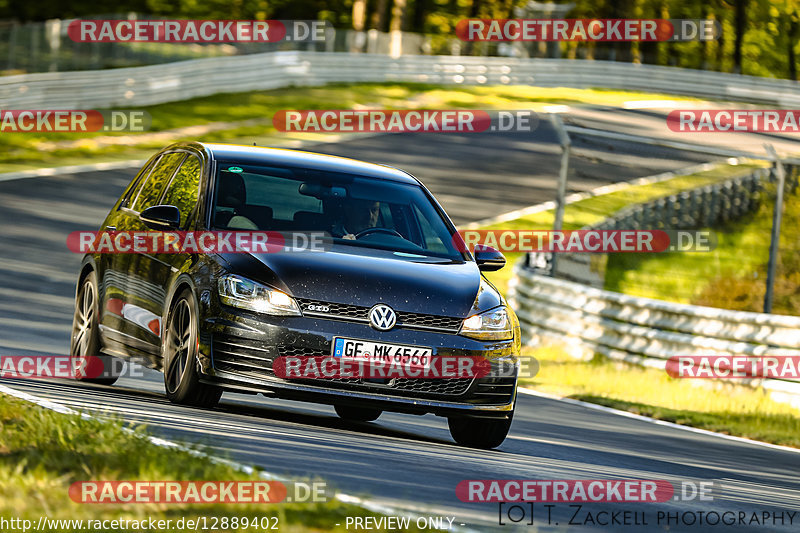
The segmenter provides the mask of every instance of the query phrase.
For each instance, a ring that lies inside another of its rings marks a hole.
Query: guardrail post
[[[549,118],[555,129],[558,136],[562,152],[561,162],[557,192],[555,217],[554,221],[553,230],[558,231],[562,230],[565,205],[565,198],[571,146],[571,140],[565,128],[560,116],[556,113],[552,113]],[[552,253],[551,266],[551,276],[555,277],[557,260],[557,254]]]
[[[771,144],[765,144],[765,148],[767,152],[774,160],[777,180],[777,189],[776,198],[773,215],[773,220],[767,273],[766,286],[764,301],[764,313],[771,313],[773,304],[773,289],[779,246],[781,219],[782,214],[785,173],[783,165],[774,148]]]

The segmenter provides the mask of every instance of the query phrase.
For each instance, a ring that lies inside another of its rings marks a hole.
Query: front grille
[[[478,380],[470,400],[471,403],[500,404],[505,404],[510,402],[513,396],[516,384],[516,377],[488,377]]]
[[[301,310],[306,314],[317,314],[334,315],[338,317],[348,318],[366,321],[368,320],[368,313],[370,308],[351,305],[327,302],[305,299],[297,299],[301,306]],[[328,311],[305,311],[309,305],[328,307]]]
[[[305,347],[294,345],[279,345],[278,350],[280,356],[289,357],[289,356],[298,357],[324,357],[330,355],[330,350],[317,350]]]
[[[212,347],[212,358],[215,369],[242,374],[249,376],[263,378],[267,376],[274,376],[273,367],[275,352],[273,348],[251,341],[238,338],[229,338],[218,334],[213,336]]]
[[[276,356],[309,357],[330,356],[330,349],[322,350],[296,345],[279,345],[276,349],[254,341],[226,337],[216,333],[212,342],[212,356],[215,369],[247,377],[282,381],[274,375],[272,364]],[[321,379],[293,379],[288,381],[312,385],[382,393],[395,396],[428,397],[460,396],[466,393],[473,382],[473,378],[459,379],[426,379],[402,378],[371,381],[367,379],[355,378],[323,378]],[[493,396],[486,403],[501,403],[499,398],[495,400],[493,390],[485,389],[484,395]]]
[[[304,315],[330,319],[361,322],[368,322],[368,315],[371,308],[367,307],[327,302],[315,300],[297,298]],[[462,318],[428,314],[405,312],[397,311],[397,327],[412,329],[420,329],[437,331],[445,333],[457,333],[462,322]],[[310,311],[306,309],[310,306],[320,306],[327,307],[328,311]]]
[[[446,395],[455,396],[464,394],[469,388],[473,379],[425,379],[401,378],[390,380],[372,380],[357,378],[324,378],[320,379],[292,380],[310,384],[318,384],[322,381],[327,385],[353,389],[379,391],[391,394],[398,393],[402,395],[407,395],[411,393],[415,395]],[[295,345],[280,345],[277,350],[281,356],[307,357],[318,356],[330,356],[330,350],[317,350]]]
[[[452,331],[454,333],[458,331],[464,319],[458,318],[433,315],[416,313],[398,312],[398,321],[401,326],[411,328],[427,328],[431,329]]]
[[[404,379],[396,379],[394,387],[404,390],[411,391],[434,394],[451,395],[460,395],[465,393],[472,382],[471,378],[456,379],[452,378],[428,379]]]
[[[278,349],[279,355],[285,357],[327,357],[331,355],[331,350],[317,350],[295,345],[279,345]],[[301,381],[304,383],[319,384],[320,381],[342,383],[360,383],[362,379],[356,378],[320,378],[316,379],[292,380],[293,381]]]

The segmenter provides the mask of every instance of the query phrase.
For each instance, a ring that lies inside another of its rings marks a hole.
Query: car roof
[[[409,173],[389,166],[371,163],[343,157],[309,152],[298,150],[218,143],[193,142],[191,143],[178,143],[169,147],[171,149],[182,147],[193,147],[205,151],[212,159],[221,160],[231,160],[245,164],[267,164],[293,166],[318,170],[347,173],[412,184],[419,185],[419,181]]]

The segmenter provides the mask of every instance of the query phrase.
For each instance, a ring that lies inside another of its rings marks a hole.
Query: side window
[[[127,191],[123,200],[120,205],[120,207],[129,207],[132,202],[137,196],[143,185],[153,168],[158,162],[159,158],[154,159],[140,171],[132,181],[128,191]]]
[[[443,253],[447,253],[447,248],[440,237],[433,228],[428,220],[415,205],[414,210],[423,234],[426,248],[431,251]]]
[[[394,223],[391,209],[390,205],[386,202],[382,202],[380,205],[380,226],[397,230]]]
[[[187,154],[182,153],[173,153],[162,156],[154,168],[145,184],[139,193],[132,207],[133,210],[139,212],[148,207],[154,205],[177,168],[180,163]]]
[[[183,163],[170,184],[162,203],[168,205],[173,205],[179,208],[181,215],[181,227],[185,229],[190,216],[198,200],[198,194],[201,172],[201,162],[196,156],[190,155]]]

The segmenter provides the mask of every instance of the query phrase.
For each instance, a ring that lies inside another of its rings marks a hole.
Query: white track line
[[[563,397],[526,388],[519,387],[518,392],[522,394],[554,400],[591,409],[650,423],[693,433],[716,437],[741,443],[750,444],[777,450],[795,453],[800,453],[800,449],[739,437],[670,422],[657,419],[601,405],[570,398]]]
[[[0,173],[0,182],[30,178],[58,176],[87,172],[106,170],[113,170],[133,168],[140,168],[147,159],[130,160],[106,162],[58,167],[50,167],[5,173]],[[383,132],[373,132],[369,133],[349,133],[330,135],[323,139],[286,139],[284,143],[274,145],[269,147],[289,149],[309,148],[318,145],[338,143],[384,135],[391,135],[391,133]]]
[[[680,176],[688,175],[710,170],[723,164],[723,162],[709,162],[694,165],[673,171],[669,171],[628,181],[619,182],[601,186],[589,191],[570,194],[565,197],[565,204],[571,204],[585,199],[623,190],[635,186],[652,184],[664,181]],[[542,203],[519,209],[499,215],[470,223],[464,225],[464,229],[476,229],[486,226],[511,221],[522,217],[556,208],[555,200]],[[738,164],[738,160],[732,158],[727,161],[728,164]]]
[[[218,464],[224,464],[246,474],[251,475],[257,471],[251,466],[214,456],[185,446],[179,443],[147,434],[146,440],[157,446],[181,450],[201,458],[207,459]],[[424,515],[404,509],[397,508],[368,499],[361,498],[345,493],[339,492],[334,496],[337,500],[364,508],[369,511],[392,516],[403,516],[416,519]],[[21,391],[0,384],[0,392],[16,398],[65,415],[78,415],[85,419],[95,419],[90,415],[83,412],[76,411],[62,404]],[[270,473],[261,469],[258,474],[262,479],[286,482],[292,482],[291,478]],[[475,530],[456,525],[453,530],[468,533],[479,533]],[[122,428],[126,431],[136,434],[131,428]]]
[[[143,164],[144,160],[139,159],[133,160],[120,161],[58,167],[52,167],[5,173],[0,174],[0,182],[29,178],[57,176],[102,170],[113,170],[139,167]]]

